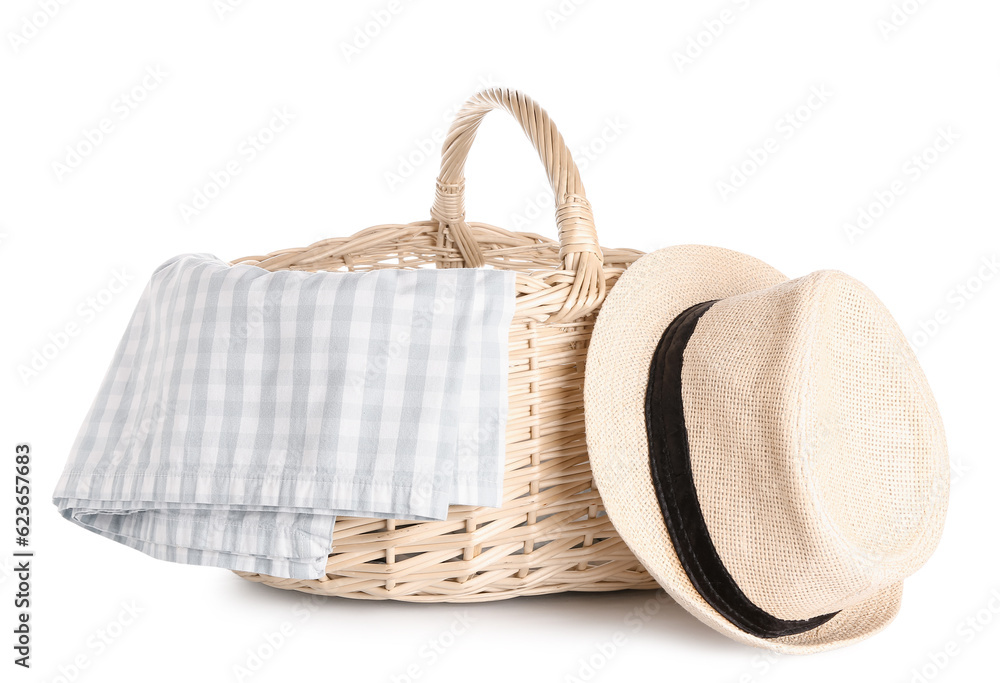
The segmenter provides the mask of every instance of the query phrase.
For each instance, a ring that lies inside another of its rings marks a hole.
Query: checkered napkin
[[[93,405],[81,429],[53,497],[62,516],[90,530],[164,560],[264,573],[289,578],[320,578],[324,572],[334,520],[337,514],[410,519],[444,519],[449,504],[500,506],[502,495],[507,389],[507,337],[514,307],[514,273],[488,269],[380,270],[364,273],[271,272],[249,265],[230,266],[210,255],[183,255],[156,270],[137,307]]]

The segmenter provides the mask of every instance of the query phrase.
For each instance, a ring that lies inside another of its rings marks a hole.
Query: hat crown
[[[905,337],[879,300],[860,283],[837,271],[821,271],[768,288],[720,300],[701,318],[685,350],[681,386],[693,477],[701,509],[717,552],[738,586],[758,607],[782,619],[805,619],[847,608],[907,576],[921,566],[937,545],[947,504],[948,468],[943,431],[934,401]]]

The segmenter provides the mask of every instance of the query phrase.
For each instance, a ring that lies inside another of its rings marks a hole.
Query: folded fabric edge
[[[139,513],[95,514],[77,515],[70,509],[59,511],[63,517],[86,530],[137,550],[156,559],[178,563],[260,573],[291,579],[318,579],[324,576],[335,518],[331,515],[315,515],[309,524],[311,532],[288,526],[247,522],[218,524],[218,520],[199,520],[180,514],[163,516],[156,510]]]
[[[53,496],[53,503],[58,507],[66,507],[68,502],[77,502],[79,507],[92,505],[99,508],[126,509],[143,506],[158,507],[165,504],[192,505],[242,509],[277,508],[282,510],[327,511],[343,514],[419,519],[446,519],[452,491],[452,482],[448,481],[442,486],[431,481],[412,484],[375,483],[371,474],[328,478],[310,476],[234,474],[220,476],[214,473],[185,472],[167,473],[123,471],[111,472],[95,472],[68,470],[61,475]],[[338,507],[336,502],[346,500],[354,501],[350,510]]]

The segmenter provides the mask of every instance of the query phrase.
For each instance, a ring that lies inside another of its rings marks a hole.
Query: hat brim
[[[694,304],[756,291],[780,284],[788,279],[774,268],[753,257],[717,247],[690,245],[667,248],[642,256],[623,274],[602,306],[588,350],[585,390],[585,411],[588,448],[595,481],[612,524],[638,559],[673,599],[705,624],[737,641],[784,653],[803,654],[841,647],[873,635],[888,625],[899,611],[903,583],[896,583],[847,609],[819,627],[800,634],[769,639],[755,636],[740,630],[709,605],[693,587],[676,555],[661,513],[650,471],[644,404],[650,360],[664,330],[677,315]]]

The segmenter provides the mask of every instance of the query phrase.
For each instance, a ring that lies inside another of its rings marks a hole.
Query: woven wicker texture
[[[617,278],[642,253],[632,250],[600,249],[591,209],[569,150],[545,111],[522,93],[492,88],[473,97],[459,112],[444,143],[431,220],[402,225],[378,225],[346,238],[330,239],[305,247],[237,260],[270,270],[361,271],[379,268],[460,267],[486,266],[517,271],[517,303],[509,340],[510,369],[504,500],[502,508],[451,507],[447,521],[419,522],[338,517],[325,579],[292,580],[239,572],[242,577],[276,587],[323,595],[428,602],[474,602],[567,591],[603,591],[658,587],[613,528],[593,484],[584,433],[583,394],[584,364],[596,311]],[[518,121],[542,160],[557,200],[558,242],[533,234],[513,232],[465,220],[463,167],[483,116],[495,108],[507,112]]]
[[[842,273],[824,270],[793,281],[753,257],[714,247],[687,246],[667,248],[645,256],[629,269],[603,308],[590,352],[586,391],[587,430],[596,482],[618,531],[676,601],[708,625],[741,642],[790,653],[805,653],[846,645],[883,629],[898,612],[904,578],[920,568],[938,544],[947,505],[949,467],[941,420],[929,388],[910,347],[886,309],[867,288]],[[693,476],[699,504],[716,550],[735,583],[757,606],[782,619],[802,619],[843,610],[818,628],[796,635],[762,639],[741,631],[708,605],[692,585],[680,563],[665,525],[649,523],[661,516],[650,472],[644,406],[650,358],[670,320],[696,302],[719,300],[702,318],[685,348],[681,385]]]

